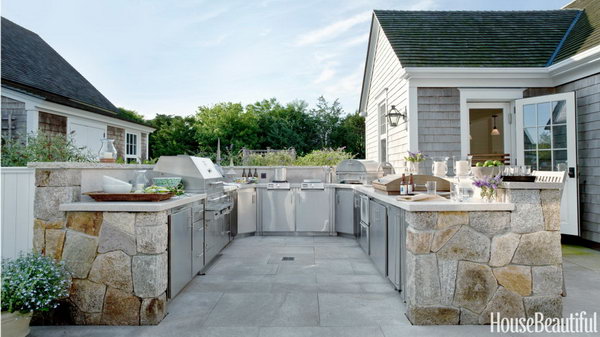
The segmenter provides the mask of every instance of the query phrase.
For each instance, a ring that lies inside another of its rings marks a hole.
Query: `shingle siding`
[[[419,150],[424,152],[430,156],[459,156],[461,151],[460,138],[460,93],[457,88],[418,88],[417,92],[418,98],[418,132]],[[427,170],[428,165],[425,165]]]
[[[404,111],[404,107],[408,105],[408,82],[400,77],[403,72],[401,64],[392,49],[386,37],[378,26],[379,31],[373,64],[372,78],[367,98],[366,109],[367,113],[366,122],[366,159],[379,161],[379,143],[378,120],[378,110],[379,104],[387,98],[388,111],[391,105],[395,105],[399,111]],[[404,163],[403,159],[408,149],[408,133],[406,129],[406,125],[402,122],[399,126],[392,128],[388,127],[387,147],[388,153],[388,161],[397,169],[404,167]]]
[[[2,119],[1,123],[2,135],[3,138],[8,138],[9,134],[14,139],[19,138],[19,136],[24,136],[27,132],[27,113],[25,107],[25,103],[3,96],[1,98],[1,113]],[[11,123],[8,122],[10,117]],[[10,132],[9,129],[9,124],[10,124]]]
[[[63,135],[63,136],[67,134],[67,117],[62,116],[48,113],[44,112],[39,112],[39,123],[38,130],[41,132],[52,135]]]
[[[107,138],[112,139],[114,139],[114,145],[117,150],[117,157],[120,158],[125,158],[125,129],[112,126],[108,125],[110,126],[107,126]]]
[[[578,162],[580,177],[579,183],[580,203],[580,215],[581,237],[600,243],[600,117],[600,73],[555,88],[557,93],[576,91],[576,107],[578,135]]]

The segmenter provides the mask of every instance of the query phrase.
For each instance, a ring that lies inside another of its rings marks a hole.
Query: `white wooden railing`
[[[2,259],[16,257],[21,252],[28,252],[32,250],[33,236],[33,216],[35,185],[35,169],[23,167],[0,167],[1,177],[1,252]]]

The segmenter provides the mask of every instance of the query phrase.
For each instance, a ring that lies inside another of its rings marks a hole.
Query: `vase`
[[[26,313],[15,312],[11,313],[6,311],[1,311],[1,332],[2,336],[20,337],[24,337],[28,335],[30,331],[30,323],[32,316],[32,312]]]
[[[419,162],[415,162],[409,161],[407,163],[407,173],[411,173],[414,175],[419,174]]]

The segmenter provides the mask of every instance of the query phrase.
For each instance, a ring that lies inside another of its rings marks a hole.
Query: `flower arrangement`
[[[502,181],[502,176],[499,174],[495,176],[485,176],[482,178],[474,178],[473,185],[481,189],[480,195],[484,200],[491,201],[496,198],[497,194],[497,190],[499,186]]]
[[[408,156],[404,157],[404,159],[408,162],[418,163],[421,162],[425,161],[426,157],[421,151],[415,152],[408,151]]]
[[[35,311],[48,311],[58,306],[56,300],[68,296],[71,283],[70,275],[66,270],[62,262],[58,262],[51,258],[34,253],[30,253],[25,255],[21,255],[17,258],[13,260],[6,260],[2,261],[2,269],[1,282],[2,286],[1,303],[2,311],[25,313]]]

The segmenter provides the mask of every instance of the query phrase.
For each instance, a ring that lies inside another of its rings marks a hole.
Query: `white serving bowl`
[[[108,185],[120,185],[124,186],[129,185],[131,186],[128,182],[124,181],[108,176],[104,175],[103,178],[103,186]]]
[[[485,176],[489,177],[493,177],[497,175],[503,171],[503,166],[494,166],[490,167],[473,167],[471,168],[473,175],[477,178],[481,179]]]
[[[105,184],[101,187],[103,187],[103,191],[107,193],[113,193],[117,194],[130,193],[132,189],[132,185],[128,183],[125,183],[125,185],[121,184],[116,184],[118,185],[112,184]]]

